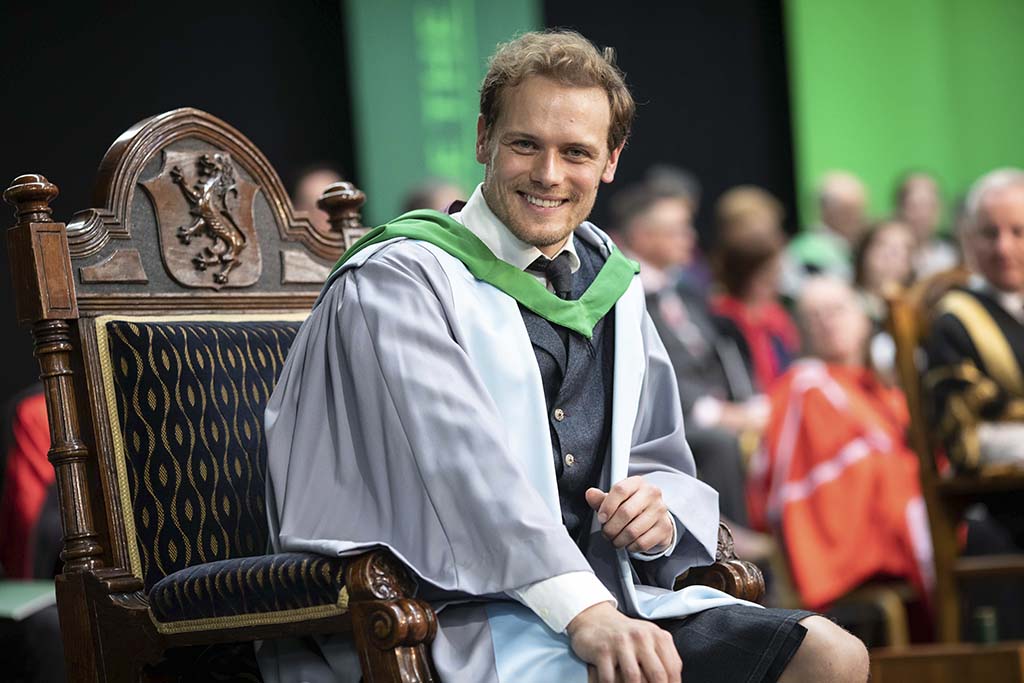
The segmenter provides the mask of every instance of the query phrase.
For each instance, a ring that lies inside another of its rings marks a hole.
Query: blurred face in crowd
[[[982,198],[977,219],[969,231],[965,243],[971,256],[970,260],[991,285],[1005,292],[1024,292],[1024,184],[1017,184],[988,191]]]
[[[326,169],[322,169],[305,174],[297,184],[294,201],[295,209],[309,212],[309,217],[315,229],[323,234],[331,231],[327,213],[317,207],[317,202],[326,188],[330,185],[343,180],[337,173]]]
[[[865,187],[857,178],[849,174],[843,173],[828,177],[823,183],[821,194],[821,219],[827,226],[847,239],[852,244],[856,243],[864,232],[866,225],[866,209],[867,199]]]
[[[487,130],[482,116],[478,121],[476,160],[486,165],[483,195],[492,211],[517,238],[536,247],[549,256],[556,254],[572,231],[590,215],[600,183],[613,181],[621,147],[609,151],[607,142],[611,118],[608,96],[603,89],[566,86],[542,76],[531,76],[501,94],[501,110],[492,128]]]
[[[666,197],[655,200],[645,212],[634,217],[629,228],[627,237],[630,250],[647,263],[656,268],[663,270],[676,266],[684,266],[690,263],[697,235],[692,225],[692,216],[690,207],[686,201],[673,197]]]
[[[843,282],[835,278],[820,277],[809,280],[798,302],[798,310],[805,327],[812,353],[826,362],[847,365],[861,365],[865,362],[867,345],[871,329],[869,320],[855,292]]]
[[[917,240],[922,243],[931,239],[937,229],[941,214],[941,200],[938,187],[934,180],[927,176],[915,176],[907,182],[899,209],[900,216],[912,229]]]
[[[912,273],[912,259],[916,241],[909,227],[902,222],[887,222],[873,235],[864,255],[863,276],[865,290],[880,294],[884,294],[888,288],[903,286],[909,281]]]
[[[755,306],[777,301],[779,296],[779,285],[782,269],[782,261],[781,256],[775,256],[757,269],[750,277],[743,300],[750,305]]]

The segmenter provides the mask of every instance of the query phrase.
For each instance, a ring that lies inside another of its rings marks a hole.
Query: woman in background
[[[716,206],[717,244],[713,253],[713,269],[721,293],[712,299],[712,310],[719,319],[724,333],[734,339],[751,368],[759,392],[767,391],[775,380],[784,372],[799,351],[800,342],[798,331],[779,299],[779,281],[785,238],[781,225],[783,216],[782,204],[765,190],[751,186],[741,186],[726,192]]]

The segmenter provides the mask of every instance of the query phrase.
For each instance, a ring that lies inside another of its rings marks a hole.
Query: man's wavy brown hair
[[[484,118],[486,130],[490,131],[500,116],[504,91],[520,84],[525,78],[535,75],[543,76],[572,87],[601,87],[607,94],[611,110],[611,122],[608,134],[608,146],[610,151],[620,146],[628,137],[635,113],[635,103],[625,84],[623,72],[615,65],[615,57],[613,48],[605,48],[600,52],[591,42],[575,31],[561,29],[526,33],[511,41],[500,45],[490,61],[488,71],[481,85],[480,98],[480,113]]]

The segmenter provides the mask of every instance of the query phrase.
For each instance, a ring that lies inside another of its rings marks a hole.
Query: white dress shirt
[[[617,605],[615,598],[592,572],[581,571],[562,574],[510,590],[508,594],[538,615],[550,629],[558,633],[564,632],[568,624],[582,611],[596,604],[607,601]],[[462,210],[451,217],[467,227],[500,259],[523,270],[544,254],[536,247],[524,242],[511,233],[495,215],[487,204],[482,194],[482,185],[478,185]],[[652,553],[630,553],[633,558],[646,561],[656,559],[670,553],[675,547],[678,537],[678,523],[674,518],[672,543],[663,550]],[[580,267],[580,261],[571,235],[559,253],[569,252],[571,272],[576,273]],[[552,289],[543,274],[530,272],[543,283]]]

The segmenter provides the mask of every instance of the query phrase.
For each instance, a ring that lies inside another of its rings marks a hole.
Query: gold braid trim
[[[1014,396],[1020,397],[1024,396],[1024,375],[1004,334],[990,314],[976,298],[962,291],[950,291],[939,301],[938,313],[950,313],[959,320],[966,330],[990,375],[1003,387]]]
[[[348,612],[349,597],[346,587],[341,587],[337,603],[309,607],[253,614],[206,618],[171,622],[158,622],[149,611],[150,616],[158,632],[162,634],[174,634],[192,632],[289,623],[341,615]]]
[[[146,316],[105,315],[96,317],[94,322],[104,395],[113,446],[118,493],[121,504],[121,520],[124,525],[132,574],[141,580],[144,580],[135,527],[132,503],[128,481],[124,436],[121,432],[114,388],[114,370],[110,352],[106,324],[112,321],[147,323],[178,322],[268,322],[279,321],[302,322],[309,316],[307,312],[293,314],[279,313],[223,315],[209,314]]]

